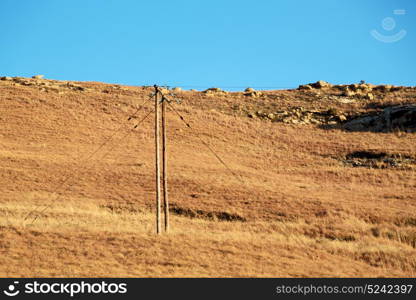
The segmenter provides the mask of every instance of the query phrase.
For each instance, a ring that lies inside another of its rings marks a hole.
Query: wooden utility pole
[[[169,203],[168,199],[167,182],[167,150],[166,127],[166,99],[162,99],[162,150],[163,172],[163,189],[164,211],[164,223],[165,231],[168,232],[169,230]]]
[[[156,230],[157,234],[161,234],[160,212],[161,208],[160,193],[160,152],[159,147],[160,149],[159,140],[159,105],[158,96],[159,90],[157,86],[158,85],[154,85],[155,91],[155,149],[156,155],[155,159],[156,163]]]

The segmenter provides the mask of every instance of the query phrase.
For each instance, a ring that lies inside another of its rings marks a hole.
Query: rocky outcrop
[[[41,91],[46,92],[54,92],[61,93],[69,90],[76,91],[85,91],[88,89],[86,88],[68,81],[63,81],[51,80],[43,79],[43,75],[36,75],[31,78],[19,77],[0,77],[1,80],[8,81],[13,85],[17,85],[33,87],[37,88]]]
[[[327,82],[321,80],[317,82],[299,86],[298,90],[316,92],[319,96],[320,90],[324,90],[334,95],[349,98],[368,100],[373,100],[379,97],[383,97],[382,94],[399,91],[407,88],[405,87],[389,85],[376,85],[363,82],[345,85],[333,85]]]
[[[254,90],[255,89],[248,87],[250,88],[246,88],[243,94],[244,96],[253,97],[258,97],[262,96],[262,93],[258,91]]]
[[[356,131],[365,131],[384,132],[388,132],[396,129],[409,132],[416,132],[416,104],[408,105],[390,107],[386,108],[381,112],[376,114],[362,116],[347,122],[344,126],[345,130]]]
[[[297,88],[300,90],[305,90],[320,89],[331,88],[332,86],[333,85],[329,83],[322,80],[321,80],[314,83],[312,83],[304,85],[301,85]]]
[[[209,88],[202,92],[205,94],[209,96],[224,95],[228,94],[228,92],[224,91],[219,88],[218,88],[212,87],[214,88]]]
[[[344,165],[352,167],[360,167],[378,169],[396,168],[397,169],[412,169],[416,167],[416,158],[412,156],[398,153],[389,153],[377,151],[355,151],[347,154],[344,158],[340,158]]]
[[[301,107],[292,107],[284,110],[268,112],[259,111],[248,113],[249,118],[257,118],[269,120],[273,122],[280,122],[288,124],[293,124],[302,125],[306,124],[327,125],[335,125],[343,122],[347,120],[347,116],[341,112],[334,109],[322,110],[324,111],[316,110],[309,110],[305,108]]]

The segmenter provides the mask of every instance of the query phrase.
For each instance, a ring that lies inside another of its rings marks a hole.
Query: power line
[[[165,96],[163,96],[170,107],[179,117],[185,125],[195,133],[195,135],[205,147],[207,147],[209,150],[224,167],[239,181],[244,184],[245,184],[243,180],[236,174],[214,150],[214,149],[205,142],[199,135],[196,131],[184,118],[176,109],[171,103],[171,101]]]
[[[96,154],[103,148],[113,140],[115,136],[119,133],[122,128],[126,126],[125,124],[121,124],[115,132],[107,138],[104,142],[91,153],[81,161],[79,163],[80,169]],[[43,209],[41,211],[37,211],[37,209],[30,211],[24,220],[27,220],[33,213],[37,214],[31,224],[38,218],[39,213],[43,213],[45,211],[50,207],[52,207],[53,203],[48,205]],[[53,193],[55,193],[63,187],[73,176],[72,174],[66,177],[55,189]],[[129,131],[119,140],[123,140],[126,137],[128,133],[135,129],[149,116],[152,110],[146,114],[144,118],[140,121]],[[136,111],[127,118],[127,122],[134,118],[143,107],[147,99],[145,99],[143,103],[136,109]],[[113,146],[110,150],[105,153],[101,160],[107,156],[115,147]],[[61,198],[59,195],[54,201],[55,202]],[[63,192],[67,191],[71,186],[68,186]],[[95,165],[93,165],[86,171],[89,171]]]
[[[160,93],[162,96],[160,103],[167,102],[170,108],[178,115],[181,120],[189,129],[193,131],[195,135],[199,140],[214,156],[237,180],[242,183],[245,184],[241,177],[234,172],[213,148],[206,142],[200,136],[196,131],[175,108],[169,99],[158,90],[155,93]],[[95,150],[80,161],[78,171],[102,149],[113,141],[115,137],[126,124],[123,124],[108,137]],[[63,189],[61,194],[56,197],[50,204],[43,207],[43,209],[36,208],[35,210],[30,211],[24,220],[26,220],[34,214],[35,215],[31,223],[32,224],[47,210],[55,205],[56,202],[64,196],[63,194],[75,185],[70,183],[66,188]],[[145,116],[124,134],[118,141],[122,141],[132,132],[146,120],[155,109],[149,111]],[[54,193],[63,188],[74,176],[71,174],[66,177],[58,186],[55,190]],[[111,147],[102,155],[100,161],[104,159],[108,155],[118,146],[121,144],[113,142]],[[134,113],[127,118],[127,122],[134,118],[143,107],[146,101],[146,99],[142,105],[138,107]],[[88,167],[85,172],[91,171],[97,161]],[[155,94],[150,95],[154,96]]]
[[[143,122],[147,119],[147,118],[153,111],[154,110],[150,110],[141,120],[140,122],[139,122],[122,136],[119,140],[119,141],[123,141],[127,136]],[[46,206],[45,207],[45,208],[38,212],[36,212],[37,214],[31,223],[32,224],[36,221],[40,214],[44,213],[46,210],[53,206],[54,203],[62,197],[61,193],[54,201],[54,202]],[[100,161],[107,157],[109,153],[111,153],[116,147],[120,145],[119,143],[114,143],[113,147],[108,150],[105,153],[101,158]],[[95,165],[96,164],[92,164],[87,170],[86,168],[86,172],[90,171]],[[69,185],[67,188],[62,191],[63,193],[69,190],[73,185]],[[28,217],[28,215],[25,219],[25,221]],[[66,180],[66,182],[68,181],[70,180]],[[72,176],[68,177],[71,178],[71,177]]]

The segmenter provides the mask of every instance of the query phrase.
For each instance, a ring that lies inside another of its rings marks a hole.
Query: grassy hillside
[[[168,110],[169,168],[169,187],[171,206],[171,233],[155,236],[153,102],[148,100],[153,88],[124,86],[91,82],[74,82],[21,78],[3,78],[0,83],[0,276],[52,276],[56,277],[103,276],[167,277],[172,276],[210,277],[341,276],[416,276],[416,133],[398,129],[392,132],[348,131],[342,129],[343,123],[360,115],[376,113],[389,105],[416,103],[416,88],[394,87],[307,87],[296,90],[270,91],[225,92],[214,89],[206,92],[175,91],[182,103],[171,103],[195,130],[189,130],[172,110]],[[239,177],[233,176],[199,140],[206,142]],[[149,117],[135,129],[131,129],[149,112]],[[141,107],[134,119],[127,118]],[[104,142],[105,146],[94,152]]]

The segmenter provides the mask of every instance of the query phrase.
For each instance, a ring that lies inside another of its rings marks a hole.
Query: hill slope
[[[158,236],[154,235],[154,171],[153,102],[148,100],[153,88],[123,86],[91,82],[66,82],[42,79],[4,78],[0,82],[0,178],[0,276],[7,276],[250,276],[414,276],[416,269],[416,133],[396,130],[392,132],[348,131],[342,129],[343,123],[362,115],[375,114],[386,106],[416,103],[416,88],[311,85],[297,90],[229,93],[214,89],[205,92],[176,91],[182,103],[171,103],[195,129],[189,130],[172,110],[168,110],[169,191],[171,203],[171,233]],[[218,154],[238,177],[233,176],[201,142],[200,137]],[[131,129],[147,114],[151,114],[135,129]],[[140,107],[133,119],[127,120]]]

